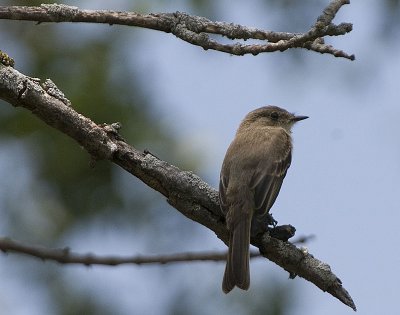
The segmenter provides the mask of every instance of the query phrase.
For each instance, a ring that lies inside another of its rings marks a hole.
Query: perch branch
[[[211,21],[203,17],[195,16],[180,12],[168,13],[144,14],[133,12],[124,12],[105,10],[82,10],[76,7],[59,4],[43,4],[39,6],[0,6],[0,19],[35,21],[39,23],[48,22],[75,22],[115,24],[129,26],[133,26],[151,29],[173,34],[177,37],[187,42],[201,47],[206,50],[210,49],[235,55],[256,54],[268,52],[283,51],[294,48],[302,48],[321,53],[327,53],[339,57],[354,60],[355,56],[346,53],[329,45],[322,44],[316,45],[311,44],[316,40],[329,36],[337,36],[344,35],[352,30],[352,23],[333,24],[332,21],[339,9],[345,4],[349,4],[350,0],[333,0],[324,10],[312,27],[306,33],[295,33],[277,32],[248,27],[231,23]],[[209,34],[214,34],[224,36],[232,40],[237,39],[245,40],[254,39],[267,42],[260,44],[244,44],[240,42],[235,42],[231,44],[223,44],[211,38]]]
[[[150,187],[158,191],[167,198],[168,203],[187,217],[211,229],[223,242],[228,243],[228,232],[225,225],[225,219],[220,210],[217,191],[191,172],[184,171],[148,153],[141,152],[128,144],[118,135],[117,125],[99,125],[74,110],[61,91],[49,79],[42,85],[38,79],[33,79],[21,73],[9,66],[0,65],[0,98],[17,107],[21,107],[26,109],[50,126],[66,134],[77,142],[95,159],[107,159],[118,165],[138,178]],[[251,243],[258,247],[263,256],[274,262],[293,275],[297,275],[313,283],[322,290],[328,292],[355,310],[355,305],[347,291],[343,288],[340,279],[333,273],[328,265],[290,243],[281,241],[266,234],[252,238]]]

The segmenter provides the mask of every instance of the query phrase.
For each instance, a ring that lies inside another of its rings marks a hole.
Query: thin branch
[[[342,6],[346,4],[350,4],[350,0],[334,0],[336,1],[331,1],[328,6],[324,9],[322,14],[318,17],[317,22],[317,24],[321,22],[323,26],[327,26],[331,24],[332,21]]]
[[[138,178],[150,187],[164,195],[167,199],[168,203],[187,217],[211,229],[223,242],[228,243],[228,232],[226,228],[224,217],[220,210],[217,191],[191,172],[184,171],[148,153],[141,152],[128,144],[118,135],[118,129],[115,124],[107,125],[98,125],[88,118],[76,112],[65,99],[62,92],[53,84],[44,84],[47,88],[51,86],[52,94],[48,93],[37,80],[24,75],[12,68],[0,65],[0,98],[15,106],[26,108],[36,116],[50,126],[64,133],[79,143],[95,160],[102,159],[107,159],[118,165]],[[355,310],[355,305],[347,291],[343,288],[340,279],[333,274],[329,266],[291,243],[277,240],[266,233],[251,239],[251,243],[258,247],[263,256],[274,262],[293,275],[297,275],[313,283],[322,290],[328,292]]]
[[[123,256],[102,256],[89,253],[85,254],[73,253],[68,247],[64,248],[52,249],[23,243],[7,238],[0,238],[0,250],[5,253],[12,252],[20,253],[35,257],[44,260],[52,260],[64,264],[81,264],[89,266],[94,265],[101,265],[114,266],[126,264],[134,264],[138,265],[145,264],[163,264],[184,262],[207,261],[226,261],[226,253],[216,252],[190,253],[182,253],[166,255],[150,255]],[[253,252],[250,257],[260,257],[259,253]]]
[[[190,253],[183,253],[164,255],[155,255],[117,256],[113,255],[107,256],[102,256],[90,253],[86,254],[81,254],[72,252],[69,247],[59,248],[50,248],[28,244],[11,239],[7,237],[0,237],[0,250],[7,254],[11,252],[32,256],[44,260],[52,260],[64,264],[82,264],[88,266],[96,265],[115,266],[127,264],[141,265],[148,264],[166,264],[184,262],[209,261],[226,261],[226,256],[227,252],[212,252]],[[262,257],[259,252],[251,251],[250,258],[255,258]],[[311,237],[301,237],[298,242],[303,243],[307,241]]]
[[[213,261],[217,262],[226,260],[227,252],[204,252],[194,253],[190,252],[165,255],[155,255],[117,256],[113,255],[103,256],[89,253],[83,254],[72,252],[69,247],[61,248],[48,248],[41,246],[37,246],[20,242],[6,237],[0,237],[0,250],[6,253],[10,252],[23,254],[35,257],[44,260],[50,260],[65,264],[83,264],[88,266],[95,265],[102,265],[115,266],[125,264],[163,264],[185,262],[208,261]],[[250,258],[262,257],[259,252],[251,251]],[[303,243],[312,237],[306,237],[299,238],[298,242]]]
[[[82,10],[76,7],[59,4],[43,4],[39,7],[21,6],[0,6],[0,19],[35,21],[39,23],[46,22],[76,22],[113,24],[141,27],[171,33],[183,40],[194,45],[200,46],[206,50],[210,49],[235,55],[256,54],[268,52],[283,51],[294,48],[304,48],[321,53],[327,53],[339,57],[354,60],[354,56],[324,44],[317,46],[311,45],[315,40],[327,36],[337,36],[344,35],[352,30],[352,23],[343,23],[336,25],[331,23],[339,9],[344,5],[351,2],[348,0],[333,0],[324,10],[310,30],[304,33],[289,33],[264,30],[231,23],[211,21],[203,17],[195,16],[180,12],[170,13],[144,14],[132,12],[123,12],[104,10]],[[230,44],[223,44],[210,38],[209,34],[216,34],[232,39],[252,39],[268,41],[264,44],[251,44],[247,45],[237,42]]]

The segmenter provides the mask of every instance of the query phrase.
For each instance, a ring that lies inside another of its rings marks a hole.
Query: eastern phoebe
[[[226,153],[221,170],[219,188],[219,197],[222,210],[226,217],[226,223],[230,234],[227,261],[222,286],[224,293],[228,293],[236,286],[244,290],[248,289],[250,284],[249,263],[249,254],[250,236],[266,231],[270,219],[269,211],[276,199],[287,171],[291,163],[292,142],[291,137],[291,128],[296,122],[308,118],[307,116],[296,116],[279,107],[273,106],[265,106],[248,113],[240,125],[235,136]]]

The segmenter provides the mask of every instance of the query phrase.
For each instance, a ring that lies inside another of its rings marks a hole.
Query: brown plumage
[[[276,106],[266,106],[250,112],[241,123],[234,139],[228,149],[222,167],[220,176],[219,193],[221,208],[226,216],[227,227],[230,233],[228,258],[223,280],[222,288],[225,293],[229,292],[236,286],[244,290],[248,289],[250,284],[249,263],[249,252],[250,236],[265,231],[268,223],[268,214],[278,195],[284,178],[291,162],[292,143],[291,138],[291,128],[295,122],[309,117],[303,116],[296,116]]]

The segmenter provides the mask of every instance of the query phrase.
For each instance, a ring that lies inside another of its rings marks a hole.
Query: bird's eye
[[[272,112],[271,115],[270,115],[273,120],[278,120],[279,116],[280,115],[276,112]]]

